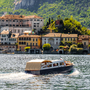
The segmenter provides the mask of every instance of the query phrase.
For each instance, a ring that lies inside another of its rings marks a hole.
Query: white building
[[[61,39],[61,33],[51,33],[44,35],[42,38],[42,46],[47,43],[49,43],[53,49],[57,49],[60,45]]]
[[[1,30],[1,32],[4,30],[12,31],[12,33],[19,33],[19,35],[22,35],[24,31],[32,31],[31,28],[18,27],[2,27]]]
[[[13,44],[17,43],[17,39],[19,35],[19,33],[11,33],[7,30],[3,30],[1,33],[1,44],[10,44],[8,45]]]
[[[36,33],[37,32],[44,26],[44,22],[43,18],[35,15],[30,16],[16,15],[7,15],[0,17],[0,31],[1,29],[0,34],[2,30],[7,30],[5,29],[10,30],[14,33],[18,33],[17,32],[21,34],[22,34],[23,31],[28,30],[26,31],[30,30],[30,31],[34,29]]]

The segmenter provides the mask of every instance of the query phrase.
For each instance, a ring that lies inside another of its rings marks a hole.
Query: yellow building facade
[[[30,35],[24,34],[26,35],[22,35],[18,37],[18,49],[22,51],[25,51],[25,47],[30,47],[32,49],[36,48],[34,49],[40,49],[41,45],[41,36],[37,35]]]
[[[61,41],[65,42],[63,43],[72,42],[72,44],[76,44],[77,42],[78,35],[76,34],[62,34],[61,39]]]

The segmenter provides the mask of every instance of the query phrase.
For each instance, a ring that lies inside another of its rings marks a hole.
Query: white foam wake
[[[0,80],[18,80],[27,79],[27,78],[35,76],[36,75],[29,74],[23,73],[25,72],[22,72],[18,73],[8,73],[0,74]]]

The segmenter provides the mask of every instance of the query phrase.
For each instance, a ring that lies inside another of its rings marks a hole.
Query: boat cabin
[[[49,60],[39,59],[35,59],[37,60],[32,60],[28,62],[27,62],[25,70],[30,71],[28,70],[32,71],[41,70],[52,68],[54,68],[66,66],[66,64],[64,60]]]

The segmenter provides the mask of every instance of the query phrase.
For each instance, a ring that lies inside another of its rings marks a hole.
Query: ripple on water
[[[90,60],[90,56],[88,55],[54,55],[48,54],[50,55],[45,54],[43,55],[39,54],[33,55],[27,54],[7,55],[5,54],[3,55],[4,54],[0,55],[0,90],[90,90]],[[26,62],[32,59],[38,59],[36,58],[41,59],[48,59],[53,60],[62,58],[66,60],[69,60],[75,64],[75,71],[69,74],[57,74],[41,75],[37,76],[29,74],[24,73],[25,65],[26,67]]]

